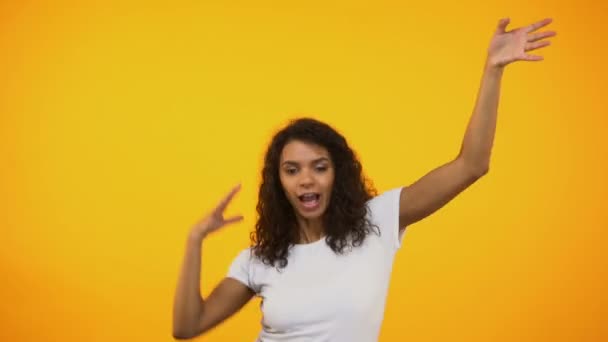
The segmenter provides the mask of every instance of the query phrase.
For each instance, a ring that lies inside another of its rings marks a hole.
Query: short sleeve
[[[401,229],[399,226],[399,208],[401,191],[404,187],[399,187],[384,192],[368,201],[370,220],[379,227],[382,239],[384,243],[395,251],[401,247],[406,228]]]
[[[251,281],[251,248],[247,248],[239,253],[233,260],[228,270],[227,277],[235,279],[254,290],[254,287]]]

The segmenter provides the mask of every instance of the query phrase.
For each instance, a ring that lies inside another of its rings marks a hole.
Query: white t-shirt
[[[302,342],[306,341],[323,342],[370,342],[377,341],[384,314],[385,302],[395,253],[400,247],[406,229],[399,229],[399,202],[401,187],[384,192],[368,201],[370,211],[369,218],[380,229],[380,236],[373,232],[367,235],[362,245],[348,249],[342,255],[334,253],[323,239],[307,244],[295,244],[289,253],[287,266],[279,271],[274,267],[265,265],[251,253],[251,248],[247,248],[238,254],[232,263],[228,272],[229,277],[236,279],[252,289],[262,299],[261,308],[263,314],[261,331],[256,342]]]

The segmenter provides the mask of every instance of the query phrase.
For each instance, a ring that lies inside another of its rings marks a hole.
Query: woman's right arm
[[[235,313],[241,308],[253,297],[254,293],[250,288],[236,280],[228,277],[221,281],[213,290],[207,299],[203,299],[200,293],[201,261],[202,243],[205,237],[210,233],[215,231],[228,224],[242,220],[242,216],[237,216],[227,219],[223,219],[223,212],[232,198],[241,187],[237,185],[228,195],[208,216],[195,225],[188,236],[183,263],[181,269],[174,299],[173,316],[173,337],[177,339],[187,339],[195,337],[204,333]]]
[[[194,237],[189,237],[186,246],[186,250],[174,300],[173,323],[173,337],[177,339],[188,339],[203,334],[239,310],[253,297],[254,293],[251,289],[235,279],[226,277],[216,286],[207,299],[203,299],[200,293],[201,247],[201,241]]]

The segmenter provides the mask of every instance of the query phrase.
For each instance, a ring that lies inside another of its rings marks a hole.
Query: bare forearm
[[[195,336],[198,332],[199,322],[203,308],[203,301],[200,290],[201,254],[202,249],[201,244],[202,239],[194,236],[189,236],[186,245],[185,255],[179,277],[176,291],[174,299],[173,318],[173,332],[174,336]]]
[[[465,160],[466,163],[479,172],[486,172],[489,168],[491,152],[495,135],[501,82],[504,68],[491,65],[489,62],[486,62],[475,106],[466,130],[459,157]]]

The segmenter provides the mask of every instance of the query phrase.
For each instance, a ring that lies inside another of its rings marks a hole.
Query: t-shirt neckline
[[[291,245],[295,248],[305,248],[318,245],[319,244],[326,241],[327,235],[323,235],[322,237],[317,240],[312,242],[306,243],[295,243]]]

